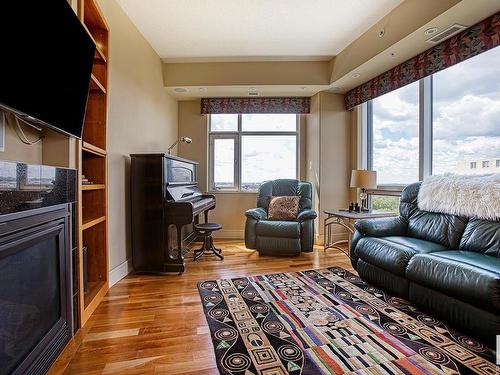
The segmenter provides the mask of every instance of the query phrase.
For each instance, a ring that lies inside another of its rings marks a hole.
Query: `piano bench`
[[[225,258],[221,255],[222,250],[215,247],[213,241],[212,232],[222,229],[222,225],[215,223],[204,223],[202,224],[195,224],[195,232],[198,237],[203,237],[203,243],[202,247],[194,252],[193,260],[195,261],[204,255],[214,255],[221,260]]]

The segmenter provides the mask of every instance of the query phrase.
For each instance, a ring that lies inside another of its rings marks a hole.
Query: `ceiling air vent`
[[[425,41],[431,44],[437,44],[457,34],[463,30],[467,28],[468,27],[458,24],[454,24],[451,26],[439,33],[427,40]]]

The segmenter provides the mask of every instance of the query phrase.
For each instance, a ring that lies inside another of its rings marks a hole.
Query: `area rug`
[[[204,311],[211,333],[217,364],[221,374],[242,375],[323,374],[498,374],[494,351],[478,341],[453,330],[441,322],[411,306],[407,301],[393,297],[364,282],[358,277],[341,268],[330,268],[292,273],[282,273],[242,278],[202,281],[198,285]]]

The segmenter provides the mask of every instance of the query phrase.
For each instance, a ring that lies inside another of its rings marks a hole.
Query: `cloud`
[[[434,137],[437,139],[444,139],[457,140],[472,136],[500,136],[500,99],[491,99],[487,97],[483,97],[471,95],[466,95],[453,102],[449,103],[435,103],[434,108]]]
[[[500,68],[499,60],[500,62],[500,48],[497,47],[454,66],[437,73],[433,75],[433,80],[434,102],[453,102],[459,100],[463,95],[485,96],[491,98],[500,99]]]

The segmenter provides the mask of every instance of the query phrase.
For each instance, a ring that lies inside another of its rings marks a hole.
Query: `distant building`
[[[483,159],[471,160],[463,161],[459,163],[458,173],[463,174],[479,174],[496,173],[500,173],[500,157],[493,159]]]

